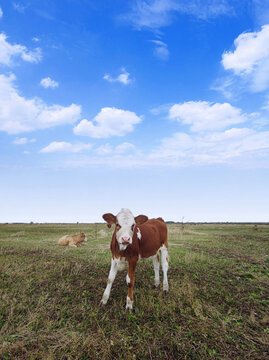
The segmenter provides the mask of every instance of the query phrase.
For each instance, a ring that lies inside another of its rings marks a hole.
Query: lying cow
[[[105,305],[109,299],[111,288],[118,270],[123,270],[125,261],[128,263],[128,272],[126,276],[126,280],[128,287],[128,292],[126,305],[126,309],[133,309],[133,290],[135,275],[135,270],[138,259],[143,258],[152,258],[154,267],[155,277],[155,287],[158,287],[160,283],[159,274],[160,264],[158,251],[160,250],[161,256],[163,275],[163,291],[168,292],[168,281],[167,277],[168,265],[168,251],[167,228],[165,223],[162,218],[148,220],[148,216],[140,215],[135,218],[129,209],[121,209],[117,216],[110,213],[103,214],[103,218],[107,223],[108,228],[115,223],[115,227],[110,246],[112,255],[111,266],[107,282],[107,285],[100,304]]]
[[[60,238],[58,242],[59,245],[62,246],[69,246],[76,247],[78,246],[85,241],[87,241],[87,238],[84,232],[81,232],[81,233],[74,235],[66,235]]]

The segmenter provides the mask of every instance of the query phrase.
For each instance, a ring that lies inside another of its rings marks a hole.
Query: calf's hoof
[[[108,298],[107,298],[103,296],[103,297],[100,302],[100,305],[101,307],[106,305],[108,300]]]
[[[127,296],[126,307],[126,311],[130,311],[128,310],[132,311],[133,309],[133,301],[128,297],[130,296]]]
[[[163,292],[165,293],[166,292],[167,293],[169,289],[169,287],[168,283],[164,283],[163,286]]]

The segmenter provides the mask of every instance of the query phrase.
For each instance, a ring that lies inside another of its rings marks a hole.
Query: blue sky
[[[0,193],[1,199],[0,222],[23,221],[53,222],[100,221],[104,212],[117,213],[123,206],[131,209],[134,214],[144,213],[150,217],[161,216],[167,220],[204,221],[268,221],[269,215],[269,2],[257,0],[234,1],[222,0],[140,0],[92,1],[88,0],[0,1]]]

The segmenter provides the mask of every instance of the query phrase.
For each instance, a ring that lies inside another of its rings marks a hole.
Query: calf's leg
[[[167,274],[168,268],[168,251],[166,246],[164,245],[160,248],[161,254],[162,265],[163,277],[163,290],[164,292],[168,292],[169,287],[168,282]]]
[[[138,259],[134,259],[128,262],[128,273],[126,277],[126,280],[128,288],[128,293],[126,303],[126,310],[132,310],[133,308],[133,289],[135,277],[135,271],[137,260]]]
[[[101,301],[101,305],[105,305],[107,302],[109,298],[111,289],[117,273],[118,271],[118,267],[116,262],[117,261],[112,258],[111,261],[111,266],[107,282],[107,285],[105,290]]]
[[[159,257],[158,252],[152,259],[153,263],[155,276],[154,285],[156,287],[158,287],[160,283],[159,273],[160,265]]]

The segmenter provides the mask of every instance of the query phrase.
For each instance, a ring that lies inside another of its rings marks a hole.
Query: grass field
[[[112,232],[104,224],[91,224],[55,225],[50,224],[0,225],[0,359],[7,359],[216,359],[268,359],[269,329],[269,284],[268,280],[269,256],[269,226],[259,225],[256,231],[253,225],[186,225],[184,230],[177,224],[169,225],[169,242],[170,266],[168,274],[171,292],[165,297],[160,289],[153,289],[154,277],[153,267],[151,261],[139,261],[137,269],[134,291],[135,301],[135,313],[126,313],[125,304],[127,289],[125,281],[126,271],[119,273],[114,283],[107,307],[100,308],[99,304],[105,287],[110,265],[110,255],[109,244]],[[57,246],[57,241],[61,235],[78,233],[83,230],[88,237],[88,242],[79,248],[65,248]]]

